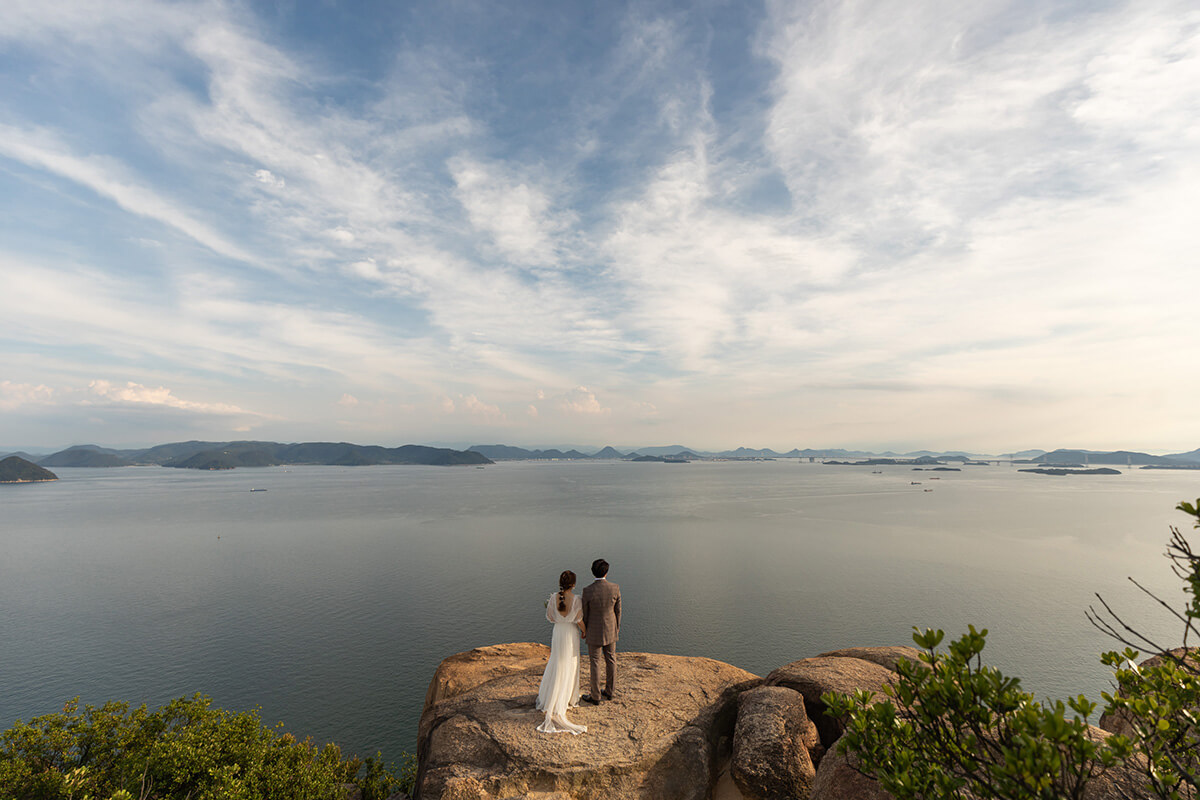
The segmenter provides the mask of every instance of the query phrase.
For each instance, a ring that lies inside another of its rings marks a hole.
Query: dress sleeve
[[[546,605],[546,619],[552,623],[556,622],[555,616],[557,595],[553,593],[548,599]]]
[[[567,620],[573,624],[578,623],[582,618],[582,603],[580,598],[577,595],[574,599],[574,603],[571,610],[569,620]]]

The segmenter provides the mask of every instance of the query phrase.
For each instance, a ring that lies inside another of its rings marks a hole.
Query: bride
[[[536,730],[547,733],[566,732],[577,734],[586,732],[586,726],[573,724],[564,717],[567,709],[578,705],[580,697],[580,639],[585,633],[580,598],[571,591],[577,582],[573,571],[567,570],[561,573],[559,581],[560,590],[551,596],[547,603],[547,619],[554,624],[550,656],[541,681],[536,704],[537,709],[545,712],[545,720]]]

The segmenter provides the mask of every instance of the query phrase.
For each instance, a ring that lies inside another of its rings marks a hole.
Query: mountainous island
[[[166,444],[139,450],[118,450],[89,445],[75,446],[39,459],[41,466],[81,468],[103,468],[144,465],[206,470],[215,470],[286,465],[329,465],[344,466],[389,465],[485,465],[495,463],[479,453],[418,445],[406,445],[394,448],[370,445],[319,442],[286,444],[256,441],[216,442],[191,441]]]
[[[45,468],[29,461],[19,456],[14,455],[0,460],[0,483],[21,483],[53,481],[58,479],[57,475]]]
[[[828,465],[942,467],[949,462],[972,467],[996,463],[1024,464],[1039,470],[1086,470],[1108,465],[1147,469],[1200,470],[1200,449],[1158,456],[1136,451],[1102,451],[1073,449],[1027,450],[999,455],[980,455],[957,451],[874,452],[842,449],[793,449],[787,452],[739,447],[733,450],[710,451],[678,445],[642,447],[623,450],[609,445],[597,450],[581,445],[530,449],[506,444],[475,444],[464,450],[411,444],[393,448],[340,442],[283,443],[260,441],[209,442],[188,440],[140,449],[114,449],[91,445],[77,445],[52,454],[35,457],[23,452],[12,454],[45,467],[100,468],[147,465],[209,470],[285,465],[321,465],[358,466],[383,464],[458,465],[483,465],[512,460],[582,461],[611,460],[676,463],[703,460],[741,461],[796,460],[820,461]]]

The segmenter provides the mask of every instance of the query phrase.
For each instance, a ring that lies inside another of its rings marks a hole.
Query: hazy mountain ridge
[[[408,444],[397,448],[346,443],[312,442],[286,444],[254,441],[214,442],[196,440],[163,444],[141,449],[112,449],[90,444],[72,446],[62,451],[34,458],[22,453],[11,453],[46,467],[111,467],[135,465],[155,465],[212,469],[283,464],[363,465],[412,463],[427,464],[481,464],[505,460],[555,460],[630,459],[642,456],[677,457],[688,459],[861,459],[884,458],[906,459],[929,458],[952,461],[987,460],[1022,460],[1045,464],[1101,464],[1162,467],[1200,465],[1200,448],[1187,452],[1159,455],[1127,450],[1107,451],[1062,448],[1050,451],[1034,449],[1002,454],[975,454],[960,450],[942,451],[920,450],[907,452],[854,450],[838,448],[798,448],[783,453],[770,448],[739,447],[731,450],[709,451],[679,445],[621,448],[608,445],[593,452],[552,447],[533,449],[503,444],[473,445],[464,450]]]
[[[37,463],[45,467],[79,467],[98,468],[131,466],[134,462],[112,451],[92,446],[78,446],[39,459]]]
[[[1069,449],[1059,449],[1034,458],[1036,462],[1050,464],[1065,464],[1070,463],[1083,464],[1146,465],[1163,465],[1200,463],[1200,449],[1186,453],[1157,456],[1135,451],[1100,451]]]
[[[453,465],[485,465],[493,462],[481,454],[419,445],[405,445],[394,448],[346,443],[313,442],[288,444],[254,441],[216,442],[191,441],[166,444],[138,450],[113,450],[91,445],[75,446],[39,459],[37,463],[46,466],[73,467],[107,467],[141,465],[153,465],[197,469],[230,469],[239,467],[314,464],[351,466],[389,464]]]
[[[564,451],[557,449],[535,450],[500,444],[494,445],[473,445],[468,448],[467,452],[475,452],[495,460],[569,460],[594,458],[575,449]]]
[[[221,447],[200,451],[187,457],[165,461],[162,466],[199,469],[226,469],[238,467],[317,464],[338,466],[397,465],[410,464],[443,466],[492,464],[491,460],[479,453],[415,445],[404,445],[396,448],[346,443],[315,442],[291,444],[264,442],[236,442]]]

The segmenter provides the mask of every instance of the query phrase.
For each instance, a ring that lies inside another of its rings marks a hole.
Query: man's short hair
[[[596,560],[592,563],[591,570],[593,574],[597,579],[605,577],[609,569],[609,564],[605,559],[601,558]]]

